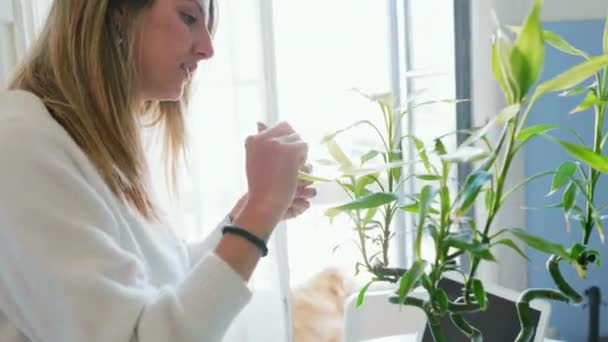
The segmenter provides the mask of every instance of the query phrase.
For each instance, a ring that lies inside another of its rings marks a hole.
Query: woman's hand
[[[245,228],[263,237],[268,237],[276,225],[283,218],[296,215],[307,208],[308,204],[306,199],[311,197],[313,190],[307,188],[309,184],[299,182],[297,178],[299,170],[305,167],[308,149],[308,145],[302,141],[300,137],[289,124],[282,122],[271,128],[267,128],[262,123],[258,127],[258,134],[248,136],[246,143],[246,166],[248,186],[248,192],[242,208],[235,216],[235,225]],[[287,213],[289,208],[294,208],[290,210],[291,214]]]
[[[311,186],[314,182],[299,180],[295,196],[290,205],[281,219],[281,221],[297,217],[304,213],[304,212],[310,208],[310,199],[315,197],[317,193],[316,189]],[[246,192],[238,201],[230,212],[230,216],[233,220],[238,213],[242,210],[247,201],[248,197]],[[301,171],[308,173],[312,172],[312,166],[308,164],[301,169]]]

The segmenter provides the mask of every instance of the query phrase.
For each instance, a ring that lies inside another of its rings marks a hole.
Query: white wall
[[[535,0],[472,0],[472,39],[471,44],[472,66],[471,74],[472,86],[472,95],[473,125],[482,125],[487,118],[500,112],[505,104],[500,91],[493,78],[490,64],[492,36],[496,28],[491,11],[495,11],[501,24],[521,24]],[[583,20],[605,18],[608,14],[608,0],[587,0],[583,1],[563,0],[545,0],[542,15],[542,21]],[[480,275],[485,279],[513,289],[523,289],[526,285],[526,262],[511,251],[496,249],[496,257],[502,261],[498,264],[484,264],[480,269]],[[525,193],[521,191],[512,196],[511,200],[506,203],[495,223],[494,227],[525,227],[526,219],[525,214],[521,209],[525,204]],[[519,158],[512,164],[509,184],[513,185],[524,179],[524,171],[523,158]],[[478,211],[477,216],[483,217],[485,213]]]

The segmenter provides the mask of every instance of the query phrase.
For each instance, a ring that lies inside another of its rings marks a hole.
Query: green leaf
[[[359,291],[359,292],[356,303],[356,307],[358,308],[359,307],[363,304],[365,294],[367,291],[370,285],[375,282],[375,279],[374,279],[370,281]]]
[[[353,163],[343,151],[342,149],[335,140],[331,140],[327,141],[328,150],[331,156],[343,167],[352,167]]]
[[[435,139],[435,152],[439,155],[443,155],[447,154],[447,150],[446,150],[445,146],[441,140],[442,139]]]
[[[539,135],[542,135],[554,129],[560,128],[558,125],[548,124],[541,124],[537,125],[531,126],[520,131],[516,139],[524,143],[533,138]]]
[[[581,112],[593,106],[602,105],[608,103],[607,101],[605,101],[598,99],[594,91],[589,91],[587,95],[582,102],[582,103],[575,108],[571,111],[570,110],[570,114],[573,114]]]
[[[479,279],[472,279],[472,288],[474,296],[476,300],[479,304],[481,306],[482,310],[486,310],[487,308],[487,298],[485,290],[482,283]]]
[[[444,314],[447,312],[448,308],[449,299],[446,293],[443,289],[439,288],[437,288],[433,293],[431,297],[434,303],[436,303],[440,314]]]
[[[356,127],[363,124],[369,125],[369,126],[377,131],[379,131],[378,130],[377,126],[372,123],[371,121],[367,120],[360,120],[350,125],[345,128],[339,130],[325,136],[323,138],[321,141],[322,144],[326,143],[330,141],[334,140],[335,137],[340,134]]]
[[[513,93],[507,80],[501,61],[501,53],[500,48],[501,48],[499,40],[503,38],[495,36],[492,46],[492,52],[491,65],[493,74],[499,85],[500,85],[507,100],[507,103],[513,103]]]
[[[399,288],[398,292],[399,302],[402,302],[406,298],[417,283],[424,274],[425,269],[428,264],[425,260],[417,260],[408,271],[404,273],[399,282]]]
[[[494,200],[495,194],[494,190],[492,188],[488,188],[486,191],[485,198],[485,205],[487,210],[490,210],[490,206],[491,207]]]
[[[370,151],[366,153],[360,158],[361,162],[361,165],[365,164],[368,161],[376,157],[379,153],[379,151],[375,150],[370,150]]]
[[[358,198],[352,201],[342,205],[328,209],[329,210],[345,211],[367,209],[380,207],[381,206],[395,201],[399,198],[395,193],[382,192],[378,192],[362,197]]]
[[[422,233],[423,233],[424,223],[432,201],[437,192],[438,191],[429,185],[425,185],[422,189],[420,193],[419,200],[419,214],[417,228],[417,232],[415,240],[415,254],[417,258],[421,258]]]
[[[574,182],[572,182],[568,187],[564,193],[563,196],[563,203],[564,211],[568,214],[573,207],[575,202],[577,188]]]
[[[546,42],[555,48],[569,54],[583,57],[588,59],[589,55],[583,51],[573,46],[568,42],[560,36],[554,32],[547,30],[543,30],[543,37]],[[517,34],[521,31],[521,27],[511,26],[507,26],[511,31]]]
[[[564,246],[559,244],[554,243],[537,236],[531,234],[524,230],[520,228],[515,228],[510,230],[513,235],[514,235],[527,245],[532,248],[544,253],[552,255],[553,254],[561,257],[569,261],[569,254]]]
[[[604,173],[608,173],[608,158],[600,154],[595,152],[588,148],[584,146],[574,144],[561,140],[556,140],[560,145],[565,148],[566,151],[573,156],[581,160],[587,164],[592,168]]]
[[[460,146],[457,150],[452,153],[446,154],[441,155],[441,160],[451,162],[472,162],[477,161],[484,158],[488,156],[488,152],[481,148],[470,146]]]
[[[575,96],[583,94],[590,90],[592,90],[596,85],[595,81],[593,84],[587,86],[575,87],[567,90],[559,94],[559,96],[565,97],[570,96]]]
[[[554,174],[552,182],[550,191],[548,195],[550,195],[570,182],[575,173],[577,169],[577,164],[573,162],[568,161],[561,164],[556,170]]]
[[[510,59],[510,57],[514,48],[513,44],[502,31],[498,30],[494,38],[492,49],[492,70],[495,77],[499,84],[502,88],[508,104],[514,104],[519,96],[519,87],[516,81]]]
[[[530,260],[521,249],[517,244],[510,239],[506,238],[503,238],[493,243],[492,245],[503,245],[512,249],[526,260],[530,261]]]
[[[510,120],[516,116],[519,112],[521,109],[521,104],[519,103],[515,103],[504,108],[498,116],[497,121],[498,123],[502,124]]]
[[[575,243],[569,250],[569,255],[572,260],[578,260],[583,252],[585,252],[586,248],[586,247],[579,243]]]
[[[568,54],[582,57],[587,59],[589,58],[589,54],[575,47],[568,42],[556,33],[551,31],[546,30],[543,32],[543,36],[546,42],[557,49]]]
[[[406,212],[414,213],[416,214],[420,214],[420,205],[419,201],[414,203],[403,206],[400,207],[400,209]],[[436,215],[440,213],[437,210],[430,207],[427,209],[428,213]]]
[[[315,182],[333,182],[334,180],[317,176],[310,174],[305,173],[300,171],[298,174],[298,178],[299,180]]]
[[[542,5],[542,0],[536,0],[532,10],[525,21],[521,32],[516,39],[510,58],[511,65],[520,90],[519,94],[522,99],[525,96],[530,88],[535,84],[540,75],[544,61],[544,44],[543,33],[540,22],[540,13]],[[519,98],[515,98],[515,102],[519,102]]]
[[[353,191],[356,197],[360,197],[365,195],[365,190],[368,185],[372,184],[377,180],[378,174],[372,174],[370,175],[366,175],[361,177],[355,181],[355,185],[354,186]]]
[[[476,240],[472,240],[472,239],[463,234],[449,234],[445,241],[448,247],[453,247],[459,250],[467,251],[476,256],[484,260],[495,261],[495,258],[487,246]]]
[[[418,175],[414,176],[418,179],[426,181],[436,181],[441,179],[441,176],[437,175],[430,174],[426,174],[422,175],[418,174]]]
[[[571,88],[586,80],[608,64],[608,55],[603,55],[605,56],[592,57],[588,60],[575,66],[555,77],[545,82],[538,87],[534,95],[534,98],[538,98],[543,94],[548,92],[561,91]]]
[[[603,226],[602,219],[600,216],[596,221],[596,228],[599,236],[602,243],[605,243],[605,236]]]
[[[459,197],[460,197],[458,204],[456,205],[456,209],[455,213],[457,217],[459,217],[466,213],[469,208],[473,205],[476,198],[482,187],[488,180],[492,178],[492,175],[489,171],[480,170],[472,173],[467,177],[463,190]]]

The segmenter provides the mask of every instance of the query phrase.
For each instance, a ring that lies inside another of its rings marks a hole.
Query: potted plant
[[[301,177],[318,182],[332,181],[342,188],[351,200],[327,210],[326,216],[348,215],[362,256],[356,267],[357,272],[363,269],[371,274],[371,281],[360,290],[356,305],[360,306],[370,285],[375,282],[395,283],[395,295],[389,299],[394,304],[416,306],[424,311],[435,341],[445,341],[440,324],[441,318],[447,316],[471,341],[482,341],[481,333],[464,319],[463,313],[484,311],[489,304],[482,281],[475,277],[480,263],[496,261],[492,251],[493,246],[504,245],[525,258],[525,254],[512,239],[518,239],[530,247],[550,255],[546,268],[555,282],[555,289],[530,289],[523,292],[517,306],[522,330],[516,341],[530,341],[535,331],[528,317],[529,302],[539,298],[580,304],[582,297],[561,277],[559,262],[566,261],[583,276],[590,263],[600,264],[599,252],[587,248],[594,229],[603,237],[601,209],[594,202],[595,187],[601,172],[608,172],[608,159],[600,154],[607,139],[602,130],[605,108],[608,98],[606,76],[608,61],[608,24],[604,36],[605,55],[593,57],[575,48],[556,34],[543,30],[540,21],[541,0],[536,0],[521,28],[511,28],[518,35],[514,42],[499,29],[492,46],[492,67],[495,78],[504,93],[507,106],[483,127],[464,132],[469,137],[451,152],[444,143],[446,136],[438,136],[430,143],[413,136],[400,136],[400,126],[408,111],[395,107],[391,94],[365,95],[380,108],[380,120],[362,120],[325,137],[323,141],[340,176],[330,179],[301,174]],[[592,147],[553,139],[584,164],[566,161],[557,169],[535,175],[508,189],[506,182],[512,161],[526,143],[539,136],[548,137],[551,130],[560,128],[548,123],[526,128],[526,119],[540,97],[563,90],[569,95],[584,92],[588,95],[578,109],[596,108],[595,138]],[[554,243],[543,237],[535,236],[520,228],[491,229],[497,214],[511,194],[536,178],[553,175],[552,192],[566,187],[560,205],[568,216],[578,215],[583,229],[583,240],[568,247]],[[415,217],[414,261],[408,270],[390,265],[389,251],[394,235],[393,221],[398,210]],[[545,43],[563,51],[584,58],[582,63],[543,83],[537,84],[544,62]],[[357,156],[348,156],[338,142],[338,136],[356,127],[366,127],[382,148],[371,147]],[[451,299],[439,285],[446,272],[457,272],[462,275],[464,286],[460,297]],[[453,173],[458,163],[475,163],[463,184],[456,184]],[[474,204],[484,202],[487,214],[484,220],[478,222],[467,215]],[[422,187],[413,193],[403,194],[402,186],[413,177],[422,182]],[[422,255],[422,240],[425,235],[433,242],[434,256],[430,258]],[[416,155],[405,158],[401,146],[406,139],[416,146]],[[425,172],[403,173],[403,166],[411,162],[421,163]],[[469,256],[470,268],[464,269],[456,260],[465,253]],[[428,295],[424,299],[410,295],[414,288],[422,288]],[[597,81],[590,86],[578,87],[581,83],[595,75]],[[496,140],[489,139],[488,132],[499,132]],[[585,203],[580,207],[576,199],[578,194]],[[413,107],[426,105],[433,102],[414,103]]]

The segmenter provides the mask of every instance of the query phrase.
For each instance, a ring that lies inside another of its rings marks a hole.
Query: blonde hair
[[[141,137],[142,119],[149,119],[148,125],[161,125],[163,133],[163,147],[167,173],[175,184],[175,175],[181,159],[185,154],[186,139],[184,109],[187,102],[188,86],[181,101],[141,103],[136,93],[138,88],[137,46],[141,16],[154,0],[55,0],[40,36],[24,62],[17,70],[9,84],[9,89],[22,89],[33,93],[41,99],[55,120],[62,126],[85,153],[115,196],[134,208],[148,221],[158,220],[160,214],[153,202],[149,186],[149,175]],[[120,8],[128,9],[129,20],[121,35],[114,21],[114,11]],[[217,11],[214,1],[210,0],[207,5],[208,25],[211,32],[215,30]]]

